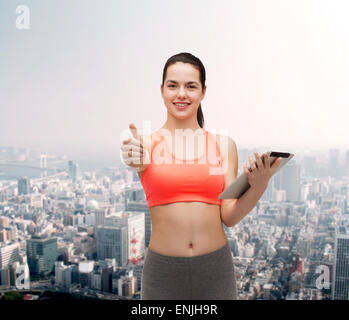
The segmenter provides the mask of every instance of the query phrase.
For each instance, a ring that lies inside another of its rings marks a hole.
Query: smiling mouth
[[[177,109],[181,110],[186,108],[191,104],[187,103],[183,104],[177,103],[179,104],[174,103],[174,105],[175,105]]]

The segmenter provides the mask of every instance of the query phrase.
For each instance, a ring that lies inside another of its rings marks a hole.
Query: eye
[[[196,87],[192,85],[190,86],[188,87],[190,88],[196,88]]]
[[[173,85],[168,85],[168,87],[176,87]]]

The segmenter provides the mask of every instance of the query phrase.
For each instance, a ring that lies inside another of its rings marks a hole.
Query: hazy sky
[[[207,92],[202,105],[207,130],[223,130],[234,139],[238,147],[270,146],[276,149],[349,148],[349,42],[348,1],[330,0],[281,0],[197,1],[131,0],[105,1],[69,0],[33,1],[0,0],[0,145],[33,148],[64,153],[71,157],[78,154],[102,157],[118,153],[122,131],[133,121],[142,133],[142,121],[150,121],[152,132],[164,124],[167,115],[159,89],[164,64],[170,56],[185,51],[198,56],[205,65],[207,78]],[[17,5],[27,5],[30,10],[30,30],[16,29]]]

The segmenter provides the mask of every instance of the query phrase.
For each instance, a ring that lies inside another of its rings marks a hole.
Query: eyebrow
[[[190,84],[198,84],[198,82],[192,81],[190,81],[186,83]],[[166,84],[168,82],[172,82],[177,84],[179,82],[172,80],[167,80]]]

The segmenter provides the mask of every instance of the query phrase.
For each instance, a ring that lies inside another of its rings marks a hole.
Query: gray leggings
[[[236,280],[232,256],[228,241],[225,246],[207,254],[189,257],[179,256],[169,256],[154,252],[148,247],[144,262],[141,283],[141,300],[220,300],[237,300]]]

